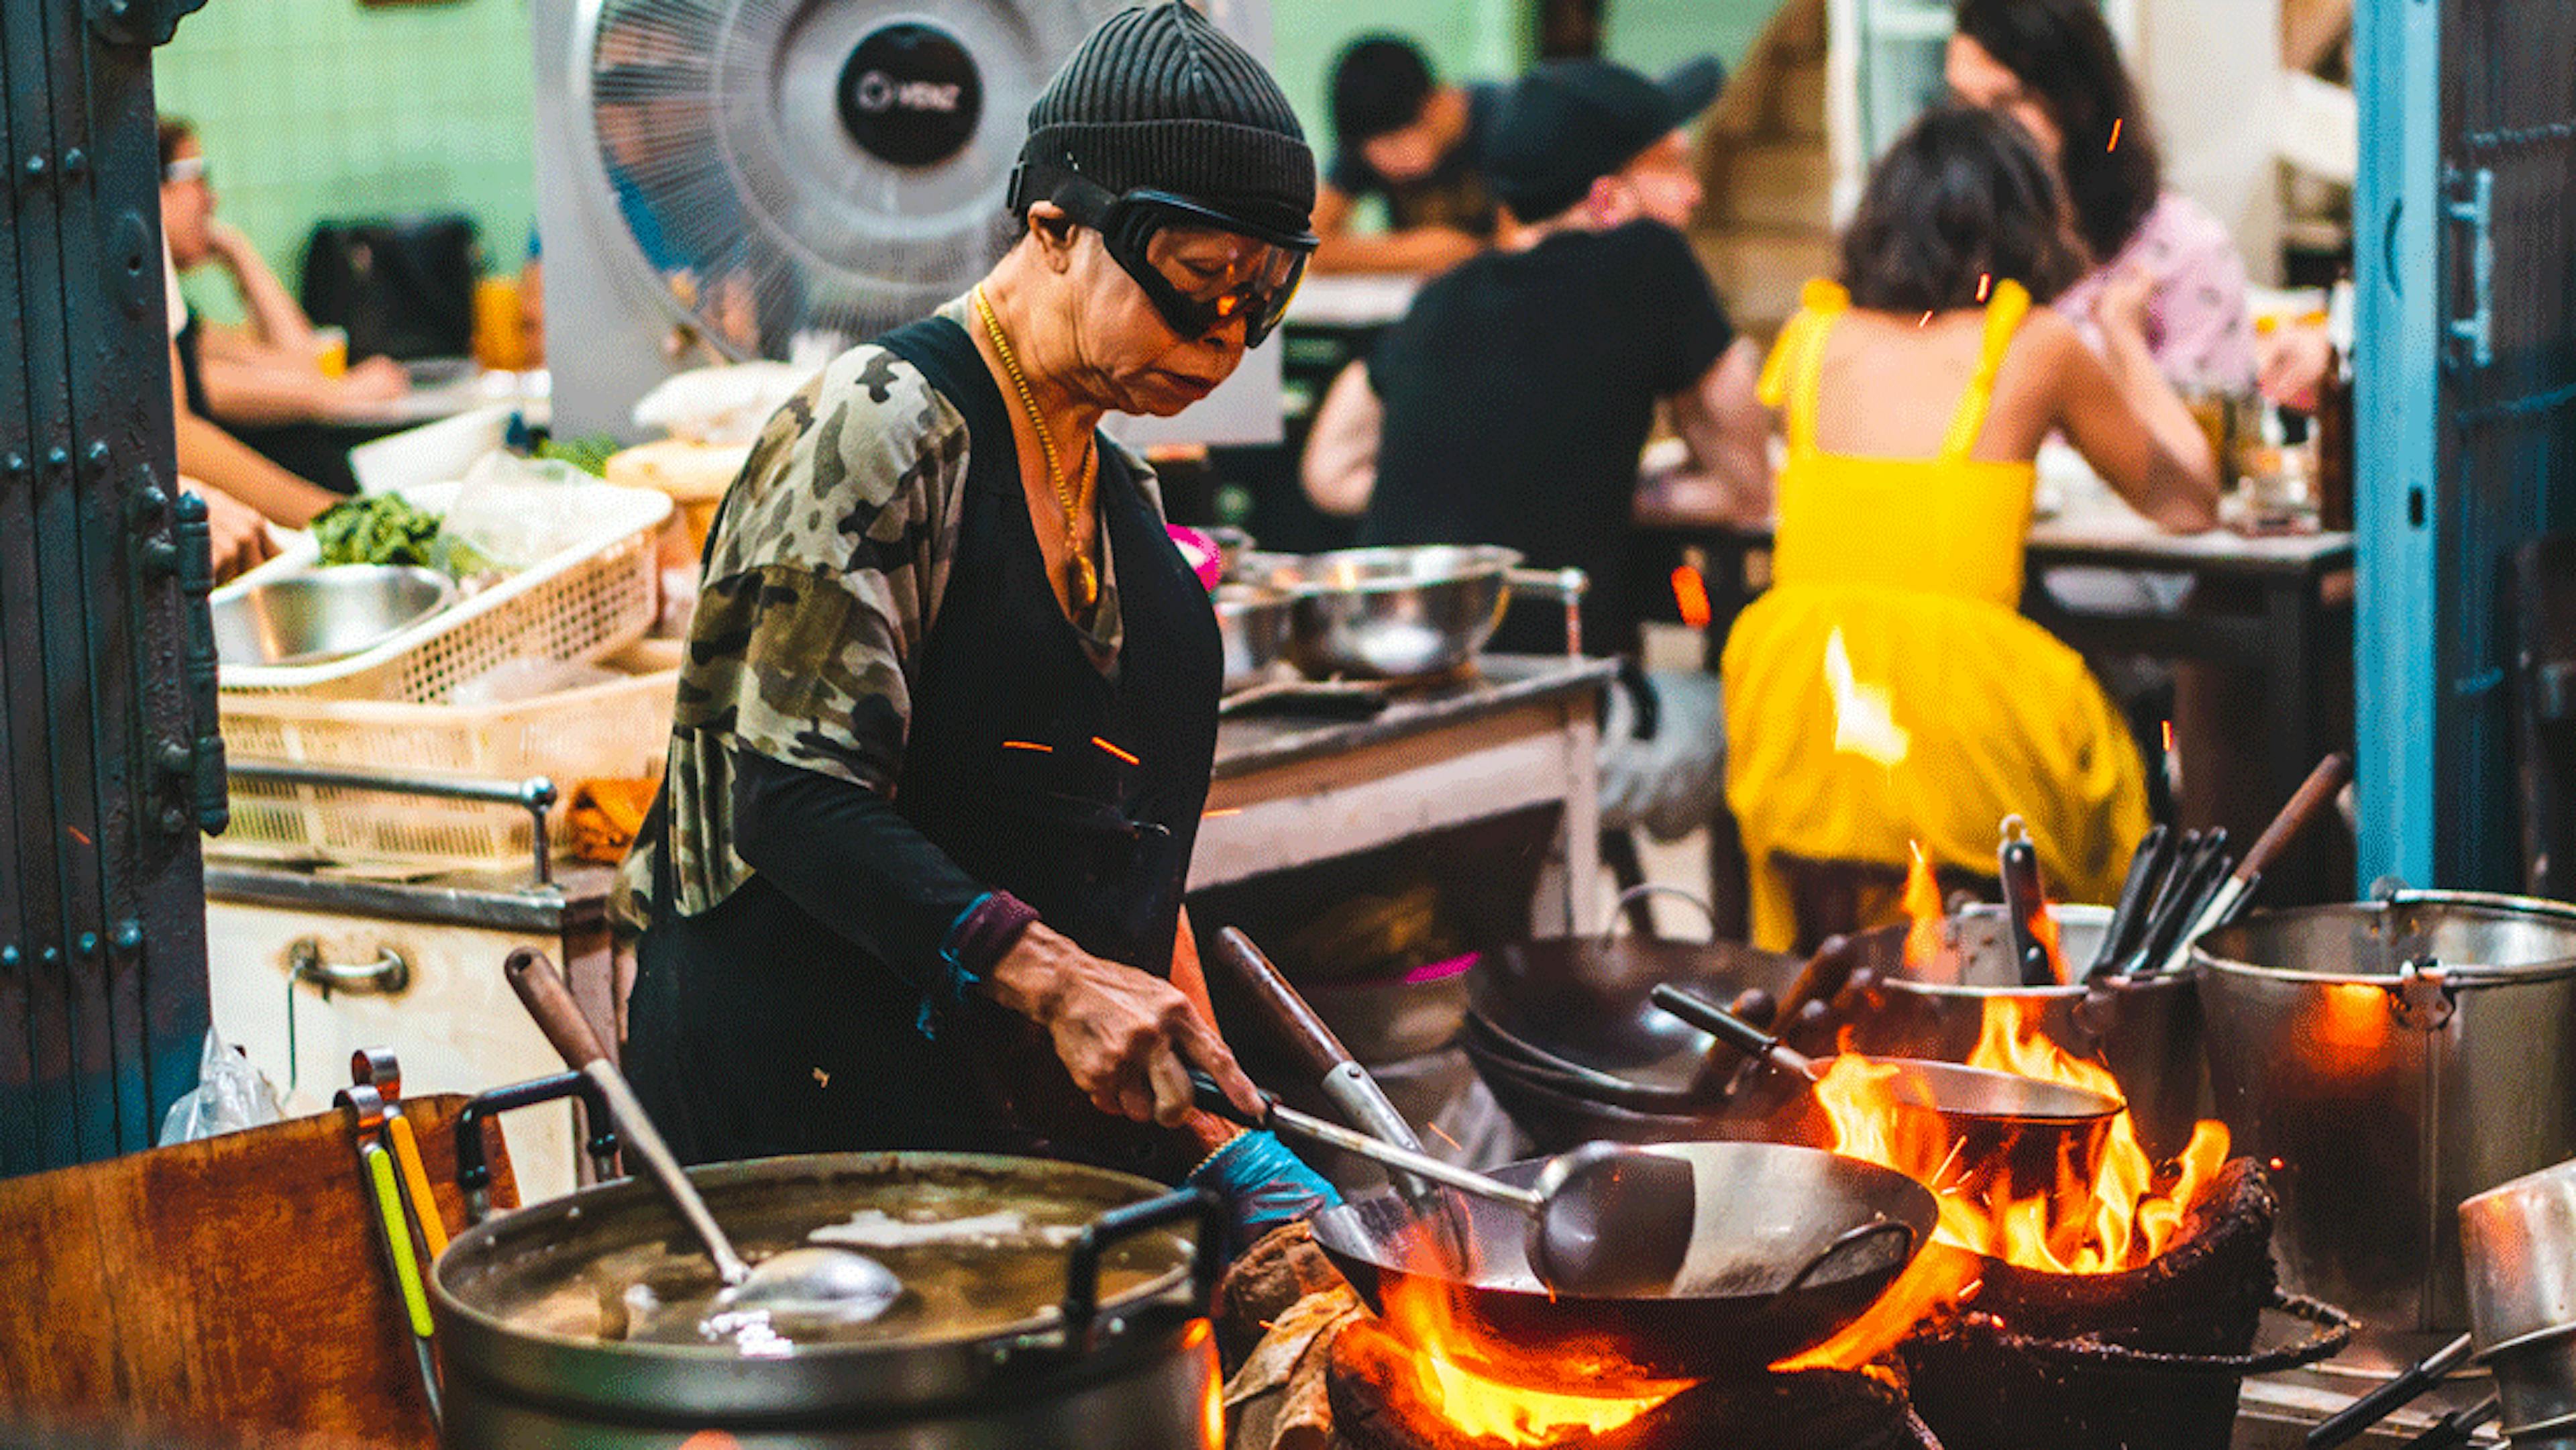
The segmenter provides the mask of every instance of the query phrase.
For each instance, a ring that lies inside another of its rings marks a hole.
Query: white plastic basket
[[[223,694],[221,723],[228,759],[375,772],[402,777],[449,775],[505,782],[546,775],[562,792],[548,831],[557,848],[569,843],[569,795],[581,779],[644,777],[658,772],[665,758],[678,675],[646,643],[620,655],[611,665],[644,671],[625,678],[509,704],[475,706],[321,699],[287,694]],[[209,848],[226,856],[445,869],[515,864],[531,859],[532,818],[523,810],[499,805],[336,786],[289,785],[234,776],[230,790],[231,825]]]
[[[444,701],[456,686],[512,659],[594,662],[645,635],[658,607],[655,533],[672,512],[669,497],[653,492],[586,481],[566,486],[586,490],[582,511],[597,527],[579,542],[354,656],[309,666],[223,666],[218,682],[227,697],[292,693],[311,698],[424,703]],[[278,559],[218,591],[218,595],[314,566],[318,549],[308,535],[294,540]],[[458,484],[403,489],[403,495],[425,510],[443,514],[457,499]]]

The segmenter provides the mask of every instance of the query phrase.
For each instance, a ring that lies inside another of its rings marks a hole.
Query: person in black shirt
[[[1719,79],[1715,61],[1693,62],[1659,83],[1607,62],[1580,59],[1543,65],[1512,89],[1497,119],[1488,175],[1509,214],[1502,248],[1471,260],[1425,288],[1406,317],[1336,381],[1319,413],[1303,466],[1308,494],[1327,513],[1363,513],[1363,544],[1472,543],[1510,545],[1539,567],[1581,566],[1593,581],[1582,615],[1587,653],[1628,656],[1638,649],[1638,609],[1627,588],[1630,518],[1643,448],[1659,401],[1668,406],[1698,477],[1685,486],[1715,490],[1721,507],[1752,518],[1769,511],[1767,421],[1747,405],[1760,354],[1737,338],[1680,231],[1701,196],[1680,126],[1713,98]],[[1494,648],[1531,653],[1562,648],[1550,610],[1525,605],[1507,618]]]
[[[1360,37],[1344,50],[1334,66],[1331,102],[1337,149],[1318,195],[1313,226],[1322,240],[1313,262],[1317,271],[1438,273],[1477,253],[1493,241],[1498,224],[1498,206],[1483,174],[1489,138],[1504,88],[1490,83],[1438,83],[1420,49],[1408,39],[1384,34]],[[1384,199],[1388,231],[1362,235],[1349,229],[1357,204],[1372,195]]]

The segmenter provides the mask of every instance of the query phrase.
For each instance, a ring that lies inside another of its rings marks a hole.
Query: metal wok
[[[1686,943],[1634,936],[1610,937],[1577,936],[1530,941],[1486,951],[1468,975],[1472,1021],[1512,1045],[1536,1050],[1531,1063],[1582,1077],[1589,1072],[1605,1090],[1637,1089],[1672,1102],[1700,1096],[1700,1077],[1715,1040],[1710,1034],[1652,1006],[1648,994],[1657,983],[1673,982],[1722,1003],[1746,988],[1759,988],[1779,997],[1799,975],[1800,959],[1728,943]]]
[[[1523,1214],[1501,1203],[1460,1201],[1469,1223],[1467,1266],[1446,1261],[1430,1228],[1432,1210],[1384,1193],[1344,1203],[1313,1219],[1313,1238],[1370,1305],[1385,1315],[1389,1297],[1408,1284],[1442,1295],[1459,1330],[1445,1347],[1453,1357],[1507,1382],[1574,1385],[1597,1378],[1695,1378],[1752,1371],[1816,1345],[1859,1316],[1910,1262],[1934,1228],[1938,1212],[1932,1193],[1898,1172],[1812,1149],[1772,1143],[1687,1143],[1652,1149],[1689,1160],[1699,1185],[1699,1219],[1682,1292],[1660,1297],[1602,1298],[1549,1293],[1525,1262]],[[1516,1184],[1532,1183],[1544,1164],[1534,1161],[1505,1166],[1491,1176]],[[1408,1329],[1400,1310],[1392,1327]]]

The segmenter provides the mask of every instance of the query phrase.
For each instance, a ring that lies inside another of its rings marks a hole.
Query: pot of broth
[[[905,1152],[790,1157],[695,1167],[688,1176],[749,1262],[811,1243],[848,1247],[885,1265],[902,1287],[889,1306],[865,1321],[801,1322],[763,1310],[724,1309],[716,1272],[679,1216],[649,1184],[621,1179],[484,1222],[459,1236],[436,1262],[430,1289],[445,1366],[445,1446],[458,1450],[537,1444],[675,1448],[701,1430],[724,1430],[738,1446],[846,1450],[1067,1446],[1216,1447],[1217,1364],[1207,1312],[1222,1257],[1223,1214],[1207,1195],[1085,1165],[995,1155]]]

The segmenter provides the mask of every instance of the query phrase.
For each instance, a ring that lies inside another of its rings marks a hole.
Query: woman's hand
[[[2109,278],[2096,298],[2093,309],[2094,319],[2107,335],[2123,335],[2144,341],[2155,279],[2143,268],[2132,264],[2120,268]]]
[[[351,366],[339,384],[339,396],[342,402],[350,404],[368,404],[386,402],[401,398],[411,392],[409,375],[402,365],[389,357],[374,356],[362,360]]]
[[[2324,327],[2293,325],[2257,339],[2258,390],[2273,402],[2305,412],[2317,411],[2321,387],[2335,364],[2334,344]]]
[[[251,507],[218,490],[202,486],[195,479],[181,479],[182,491],[202,499],[207,509],[214,580],[221,584],[276,555],[277,549],[263,518]]]
[[[1105,1113],[1178,1127],[1195,1101],[1187,1069],[1195,1065],[1214,1079],[1238,1108],[1259,1113],[1262,1099],[1215,1031],[1175,986],[1146,972],[1095,957],[1041,922],[1030,925],[991,971],[989,982],[995,1001],[1047,1029],[1057,1054],[1077,1088]]]

